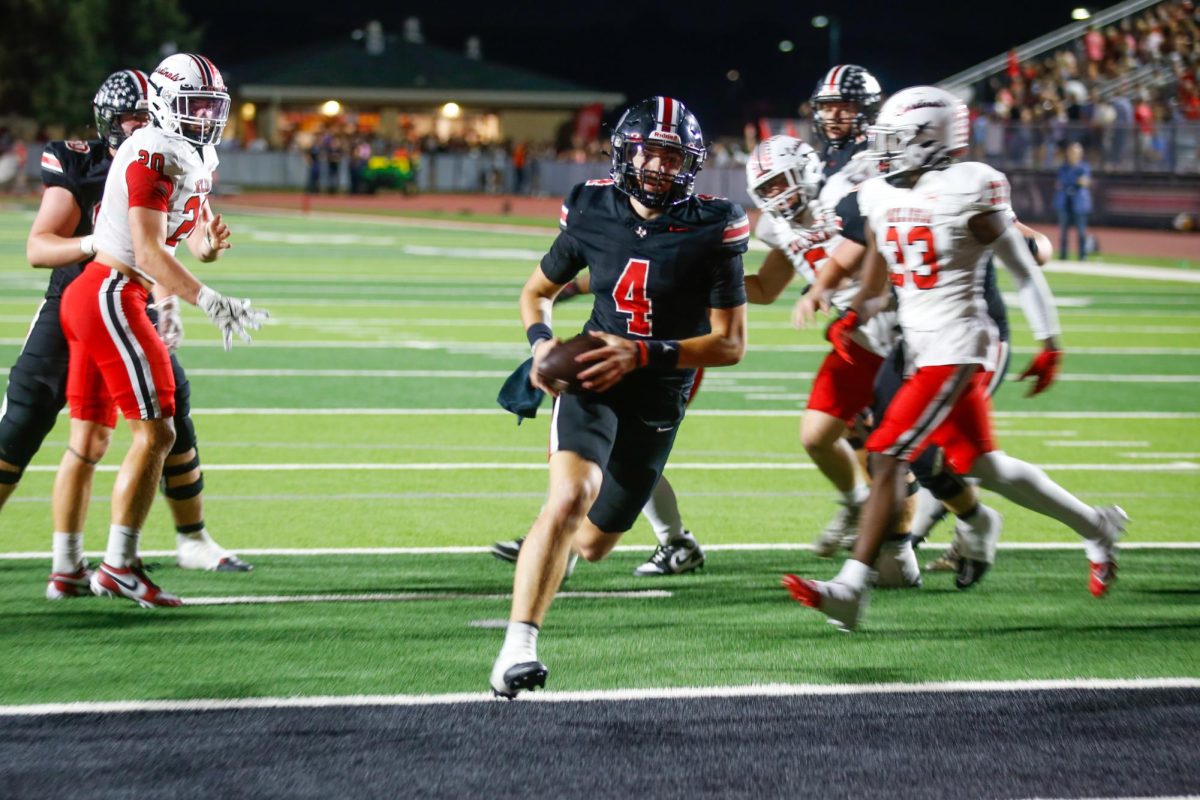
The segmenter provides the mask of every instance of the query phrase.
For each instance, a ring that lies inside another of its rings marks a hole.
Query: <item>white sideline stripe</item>
[[[444,471],[529,471],[546,469],[546,464],[541,462],[449,462],[385,463],[310,463],[297,463],[204,464],[204,470],[215,472],[299,472],[335,470],[342,471],[425,472]],[[808,471],[817,469],[816,465],[810,462],[681,462],[669,464],[671,471]],[[1041,464],[1041,469],[1068,471],[1154,472],[1184,472],[1200,470],[1200,463],[1185,461],[1174,461],[1157,464],[1109,464],[1101,463]],[[57,465],[41,465],[27,468],[26,472],[57,472]],[[96,472],[109,473],[118,471],[120,464],[96,466]]]
[[[713,687],[681,687],[584,691],[542,691],[523,693],[521,703],[607,702],[756,697],[806,697],[892,694],[989,693],[1074,691],[1113,691],[1175,689],[1200,690],[1200,678],[1153,678],[1149,679],[1059,679],[1020,681],[975,681],[856,684],[772,684]],[[0,717],[25,717],[72,714],[107,714],[141,712],[190,712],[228,710],[289,708],[325,708],[379,706],[423,706],[498,702],[490,692],[416,695],[367,695],[223,699],[118,701],[55,703],[0,706]]]
[[[309,603],[382,602],[406,602],[464,600],[487,600],[506,601],[511,600],[511,594],[429,593],[368,593],[362,594],[255,595],[216,597],[199,597],[183,598],[182,604],[188,606],[210,606]],[[640,599],[673,597],[673,593],[665,590],[640,590],[636,591],[594,591],[558,592],[554,599]]]
[[[467,555],[490,554],[491,546],[446,546],[440,547],[295,548],[237,548],[236,553],[246,556],[273,556],[296,557],[377,555]],[[705,552],[722,552],[811,551],[814,545],[805,543],[732,543],[728,544],[704,544]],[[1073,551],[1082,549],[1082,540],[1071,542],[998,542],[998,549],[1012,551]],[[1200,550],[1200,541],[1188,542],[1145,542],[1122,540],[1119,546],[1121,550]],[[0,552],[0,561],[51,559],[52,553],[48,551],[25,551],[21,552]],[[142,550],[140,556],[154,558],[173,558],[176,554],[175,550]],[[646,553],[650,545],[618,545],[613,550],[617,552]],[[104,551],[88,551],[85,555],[98,561],[104,556]]]
[[[1051,260],[1042,268],[1047,272],[1117,278],[1128,280],[1132,278],[1140,279],[1189,283],[1200,283],[1200,272],[1172,268],[1115,264],[1092,264]]]
[[[219,408],[192,408],[192,415],[301,416],[480,416],[497,415],[507,417],[512,415],[498,407],[492,408]],[[1200,419],[1200,412],[1090,411],[1039,412],[1031,411],[995,411],[992,416],[997,419],[1158,419],[1167,420]],[[687,412],[687,417],[798,417],[802,409],[694,409]]]
[[[222,209],[228,209],[242,215],[285,219],[295,221],[322,220],[373,225],[385,224],[409,228],[427,228],[443,230],[480,232],[553,237],[559,233],[559,228],[550,226],[544,227],[510,224],[444,220],[370,214],[359,214],[311,210],[303,213],[300,209],[273,208],[250,205],[238,205],[235,200],[222,200]]]
[[[252,345],[255,349],[322,349],[443,350],[454,353],[477,353],[500,354],[515,356],[528,354],[528,347],[520,342],[439,341],[420,339],[394,339],[363,341],[340,338],[328,340],[273,340],[259,338]],[[1109,355],[1118,356],[1149,355],[1192,356],[1200,355],[1200,348],[1178,347],[1070,347],[1069,354]],[[773,353],[828,353],[828,344],[789,344],[769,345],[753,345],[754,352]],[[187,348],[223,348],[220,337],[188,339]],[[1011,348],[1014,354],[1032,354],[1040,352],[1040,348],[1019,346]],[[0,338],[0,345],[22,346],[24,338]],[[310,320],[305,323],[309,327],[321,327],[321,320]],[[262,304],[266,305],[273,301],[266,299]]]

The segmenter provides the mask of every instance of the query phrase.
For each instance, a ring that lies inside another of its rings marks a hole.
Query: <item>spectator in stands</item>
[[[1069,230],[1076,229],[1079,261],[1085,260],[1087,255],[1087,216],[1092,211],[1091,182],[1091,169],[1084,159],[1084,152],[1081,143],[1075,142],[1067,146],[1065,162],[1059,167],[1054,202],[1060,225],[1060,260],[1068,259]]]

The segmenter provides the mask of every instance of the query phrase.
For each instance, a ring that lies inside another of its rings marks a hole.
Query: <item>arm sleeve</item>
[[[734,308],[746,304],[747,299],[742,258],[740,253],[732,255],[725,253],[714,269],[712,289],[709,294],[709,308]]]
[[[169,202],[173,189],[171,181],[160,173],[141,164],[134,162],[127,167],[125,175],[130,208],[142,207],[167,213],[169,209]]]
[[[1019,302],[1036,338],[1042,340],[1059,335],[1061,331],[1053,298],[1041,270],[1036,264],[1023,238],[1014,226],[1010,225],[990,246],[1012,275],[1017,285]]]
[[[557,284],[565,284],[572,280],[578,273],[588,265],[582,249],[574,236],[564,230],[559,233],[548,252],[544,255],[541,261],[541,267],[542,271],[548,279]]]
[[[858,191],[852,191],[842,198],[836,206],[835,212],[840,221],[841,232],[844,237],[860,245],[865,245],[865,219],[861,211],[858,199],[859,195]]]

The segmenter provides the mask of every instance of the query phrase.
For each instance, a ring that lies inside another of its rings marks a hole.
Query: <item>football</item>
[[[576,336],[554,347],[541,362],[538,370],[539,378],[546,384],[552,386],[559,392],[576,393],[582,391],[582,386],[578,379],[578,373],[592,365],[575,361],[575,357],[581,354],[605,346],[603,340],[585,333]]]

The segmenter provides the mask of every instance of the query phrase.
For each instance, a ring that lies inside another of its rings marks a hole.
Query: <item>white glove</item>
[[[252,340],[246,329],[258,330],[270,314],[264,309],[251,309],[250,299],[242,300],[226,297],[206,286],[202,286],[197,297],[197,306],[202,309],[217,328],[222,332],[225,350],[229,351],[232,346],[232,337],[235,332],[245,343]]]
[[[183,326],[178,299],[174,294],[163,298],[151,306],[157,313],[157,331],[169,352],[175,352],[183,339]]]

